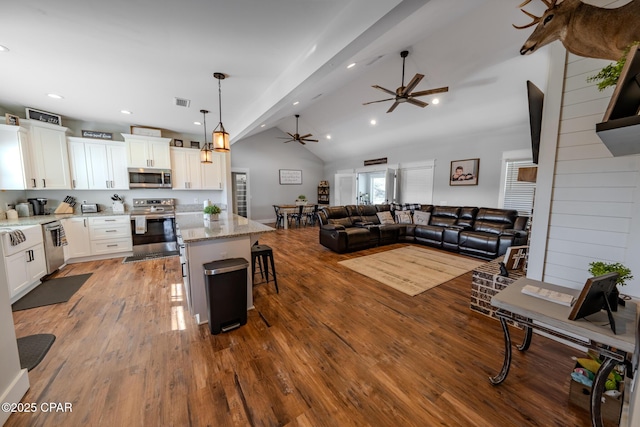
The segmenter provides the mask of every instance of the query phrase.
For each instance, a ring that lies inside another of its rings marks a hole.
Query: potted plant
[[[300,194],[296,200],[296,204],[306,204],[307,202],[307,200],[306,195],[302,194],[301,195]]]
[[[640,42],[635,42],[625,48],[623,56],[616,62],[609,64],[596,74],[587,78],[587,82],[598,82],[597,86],[600,92],[601,91],[610,86],[614,86],[616,85],[622,70],[626,61],[627,56],[631,48],[639,44]]]
[[[204,219],[207,220],[218,220],[218,217],[221,211],[221,210],[218,206],[214,204],[215,205],[206,206],[204,209]]]
[[[612,263],[608,263],[601,261],[594,261],[589,264],[589,272],[594,276],[600,276],[609,273],[614,272],[618,273],[618,277],[616,281],[616,286],[609,296],[609,301],[612,311],[617,311],[617,304],[624,305],[624,300],[619,299],[619,292],[617,285],[623,286],[626,285],[626,281],[633,279],[633,276],[630,269],[618,262]]]

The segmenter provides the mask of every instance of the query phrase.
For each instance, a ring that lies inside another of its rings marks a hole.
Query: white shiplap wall
[[[640,156],[613,157],[595,132],[595,124],[601,122],[613,91],[611,87],[600,93],[594,83],[587,83],[587,77],[595,74],[610,61],[585,58],[569,54],[567,60],[551,204],[543,281],[581,289],[589,274],[587,270],[589,262],[596,260],[624,263],[639,277],[623,289],[623,293],[640,296],[640,266],[636,242],[640,237],[638,212],[640,183]]]

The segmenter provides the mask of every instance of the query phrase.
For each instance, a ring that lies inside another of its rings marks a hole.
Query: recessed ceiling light
[[[355,62],[350,64],[347,66],[347,69],[353,68],[356,64]]]
[[[52,93],[47,94],[48,97],[55,99],[64,99],[64,97],[60,95]]]
[[[332,138],[330,134],[328,134],[325,136],[327,137],[325,138],[330,140]]]
[[[262,128],[266,126],[266,124],[261,124],[260,127]]]
[[[130,115],[133,113],[131,111],[125,110],[121,110],[122,115],[123,114]]]
[[[298,105],[299,103],[299,101],[295,101],[294,103],[293,101],[293,105]]]
[[[0,52],[8,52],[9,50],[10,49],[5,46],[1,45],[0,46]]]
[[[194,125],[198,125],[198,126],[202,125],[202,123],[198,121],[196,121],[195,120]]]
[[[373,118],[370,122],[371,125],[376,125],[377,123],[378,122],[374,119]]]
[[[432,101],[432,104],[439,104],[440,100],[438,98],[434,98]]]

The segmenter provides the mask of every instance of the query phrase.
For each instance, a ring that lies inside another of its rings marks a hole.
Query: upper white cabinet
[[[31,188],[33,181],[27,182],[28,178],[32,177],[30,147],[28,130],[24,127],[0,124],[0,190],[23,190],[27,188]]]
[[[29,131],[31,166],[31,176],[26,176],[27,188],[34,189],[70,189],[71,185],[68,154],[67,149],[67,128],[33,120],[22,120],[21,123],[26,123],[26,127]]]
[[[205,164],[200,162],[200,150],[184,148],[171,147],[171,159],[172,169],[173,189],[201,189],[222,190],[221,154],[217,153],[213,153],[213,162]]]
[[[171,138],[165,138],[128,134],[122,134],[125,139],[127,154],[127,163],[129,167],[167,169],[171,169],[170,144]]]
[[[69,155],[71,159],[72,181],[74,189],[129,189],[127,167],[127,157],[125,144],[121,142],[109,142],[83,138],[69,137]]]

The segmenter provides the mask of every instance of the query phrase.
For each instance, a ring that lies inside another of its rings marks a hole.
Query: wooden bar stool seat
[[[252,259],[252,274],[255,278],[256,269],[256,265],[260,271],[261,278],[266,280],[267,284],[270,280],[270,274],[273,279],[275,286],[276,292],[279,293],[274,262],[273,251],[271,247],[267,245],[256,244],[251,247]],[[269,262],[271,266],[271,271],[269,271]]]

